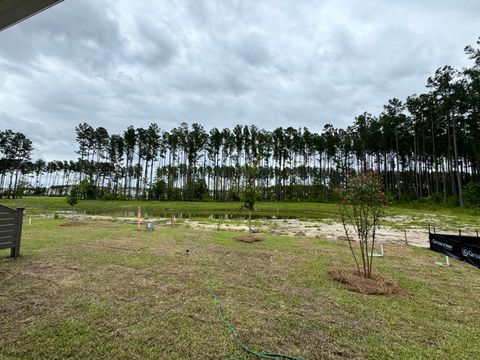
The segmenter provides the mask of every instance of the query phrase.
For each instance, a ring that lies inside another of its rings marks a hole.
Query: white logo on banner
[[[434,239],[432,241],[433,245],[434,244],[442,247],[448,250],[452,250],[452,245],[446,244],[442,242],[438,241]]]
[[[467,257],[476,259],[480,260],[480,254],[475,253],[472,251],[464,247],[462,249],[462,253],[464,257]]]

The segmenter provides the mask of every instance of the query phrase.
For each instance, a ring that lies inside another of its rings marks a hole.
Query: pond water
[[[236,213],[224,213],[196,212],[186,213],[188,212],[177,212],[170,210],[149,210],[147,211],[142,211],[142,217],[147,218],[170,218],[173,214],[178,219],[207,218],[221,220],[248,220],[248,212]],[[76,214],[113,216],[118,217],[137,217],[137,211],[131,210],[86,210],[84,211],[77,211]],[[253,212],[252,215],[252,219],[262,220],[281,219],[295,219],[298,217],[276,215],[257,213]]]

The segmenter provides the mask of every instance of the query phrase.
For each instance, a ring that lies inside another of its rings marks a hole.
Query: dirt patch
[[[347,286],[352,291],[364,294],[373,295],[400,295],[404,293],[404,291],[396,281],[378,274],[373,274],[371,279],[367,279],[359,275],[355,269],[335,269],[329,271],[329,275],[334,279]]]
[[[88,224],[90,223],[81,221],[77,221],[73,220],[75,221],[70,221],[60,224],[60,226],[65,227],[76,227],[85,226],[90,225]]]
[[[346,240],[343,225],[332,220],[324,219],[327,222],[288,219],[290,220],[273,220],[257,221],[255,232],[269,233],[276,235],[307,237],[330,240]],[[379,242],[384,243],[405,243],[405,234],[407,237],[408,244],[421,247],[428,247],[428,227],[412,227],[407,229],[406,235],[403,229],[398,229],[388,226],[381,226],[376,232]],[[235,223],[206,223],[196,220],[186,219],[183,223],[179,223],[178,226],[190,227],[196,229],[205,229],[215,231],[223,230],[245,232],[249,231],[247,222],[237,224]],[[132,217],[118,217],[94,215],[78,215],[74,221],[66,222],[63,226],[80,226],[85,225],[84,221],[100,220],[104,221],[103,226],[107,226],[106,221],[115,221],[136,224],[137,219]],[[407,225],[410,223],[411,218],[406,216],[387,217],[388,220]],[[170,219],[162,218],[152,218],[148,220],[157,224],[157,226],[170,226]],[[67,219],[71,219],[71,215],[63,214],[58,215]],[[81,223],[82,225],[73,225],[73,223]],[[145,220],[141,222],[144,224]]]
[[[235,238],[236,240],[241,241],[247,243],[251,243],[264,240],[262,239],[264,238],[257,236],[239,236]]]

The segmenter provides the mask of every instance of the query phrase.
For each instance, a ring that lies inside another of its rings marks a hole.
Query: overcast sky
[[[105,127],[111,132],[122,132],[130,124],[140,127],[156,121],[162,129],[169,130],[183,122],[200,122],[208,130],[213,127],[232,127],[237,124],[254,124],[261,128],[272,129],[278,126],[308,127],[319,132],[327,122],[342,127],[349,125],[355,116],[366,110],[377,115],[389,98],[401,98],[424,91],[426,80],[439,67],[447,64],[460,68],[470,64],[463,52],[465,45],[475,43],[480,34],[480,0],[466,0],[340,1],[284,0],[150,1],[67,0],[50,9],[0,33],[0,129],[8,128],[25,133],[35,144],[34,158],[55,159],[74,159],[76,146],[74,128],[80,121]]]

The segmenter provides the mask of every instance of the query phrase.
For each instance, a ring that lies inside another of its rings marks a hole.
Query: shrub
[[[464,199],[466,204],[472,206],[480,206],[480,182],[476,182],[470,181],[466,186],[464,192]]]
[[[167,191],[167,185],[165,181],[161,179],[156,179],[156,180],[151,186],[149,189],[148,193],[148,197],[149,199],[160,200],[164,199],[165,196]]]

